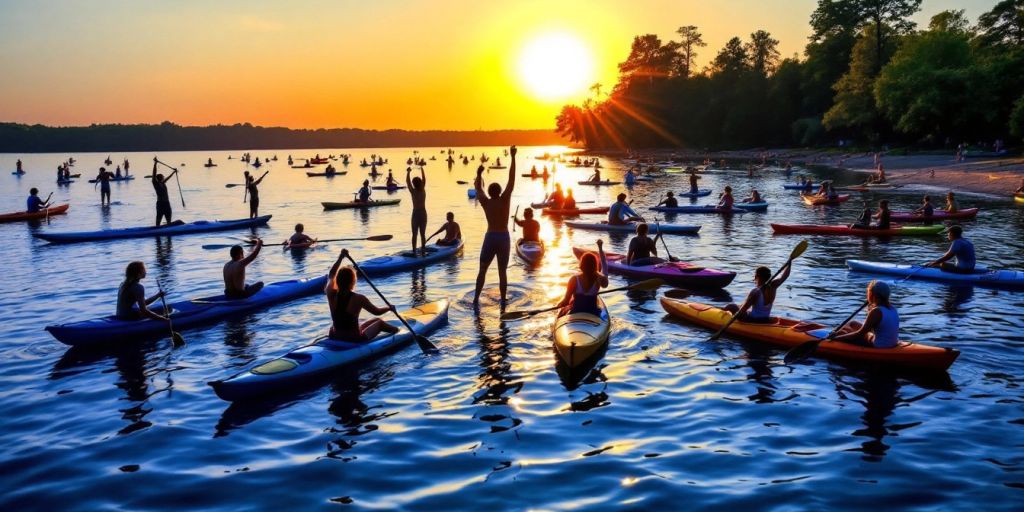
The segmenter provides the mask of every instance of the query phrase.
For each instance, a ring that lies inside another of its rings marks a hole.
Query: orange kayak
[[[608,207],[596,207],[592,208],[561,209],[551,208],[545,208],[541,211],[544,215],[555,216],[576,216],[584,214],[607,214],[611,208]]]
[[[815,354],[832,358],[923,369],[946,370],[961,353],[955,349],[931,346],[903,341],[896,347],[885,349],[868,347],[833,341],[823,341]],[[827,336],[832,328],[818,323],[775,317],[775,322],[766,324],[737,321],[728,328],[727,333],[749,340],[760,341],[789,348]],[[723,309],[707,305],[662,297],[660,301],[663,308],[673,317],[714,330],[720,329],[732,315]]]
[[[825,205],[834,206],[849,200],[851,196],[848,194],[838,195],[837,199],[829,199],[826,197],[822,197],[815,195],[805,194],[801,194],[803,201],[807,204],[812,206]]]
[[[63,214],[68,210],[70,204],[63,204],[35,212],[18,212],[6,214],[0,214],[0,222],[11,222],[35,219],[39,219],[54,215]]]

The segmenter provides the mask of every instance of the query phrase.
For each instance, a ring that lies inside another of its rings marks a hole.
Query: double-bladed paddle
[[[410,331],[422,352],[426,354],[435,354],[439,353],[437,347],[424,336],[416,332],[372,282],[367,275],[350,255],[346,254],[349,260],[357,271],[382,300],[394,313],[404,326]]]
[[[600,291],[599,295],[622,291],[650,291],[655,290],[664,285],[664,280],[655,278],[639,282],[632,285]],[[508,312],[501,315],[499,320],[508,321],[519,320],[559,309],[562,306],[555,306],[534,310]]]
[[[392,239],[393,235],[387,234],[389,235],[376,235],[367,237],[353,238],[345,238],[333,239],[317,240],[318,243],[345,241],[387,241]],[[207,244],[202,246],[203,249],[212,250],[229,248],[239,244]],[[271,244],[263,244],[264,247],[273,246],[280,246],[287,245],[287,243],[273,243]],[[256,242],[248,241],[244,241],[244,245],[252,245]]]

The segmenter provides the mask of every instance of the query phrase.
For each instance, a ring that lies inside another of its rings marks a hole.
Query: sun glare
[[[565,33],[550,33],[531,39],[522,49],[519,59],[519,76],[529,91],[539,99],[550,101],[562,100],[584,93],[591,84],[594,77],[594,64],[591,50],[578,38]]]

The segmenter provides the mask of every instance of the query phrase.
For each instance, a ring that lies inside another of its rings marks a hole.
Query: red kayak
[[[825,197],[820,197],[815,195],[801,194],[803,201],[807,204],[812,206],[825,205],[834,206],[849,200],[851,196],[848,194],[840,195],[835,199],[829,199]],[[898,220],[894,218],[891,220]]]
[[[923,215],[911,212],[892,212],[890,217],[891,221],[908,222],[926,222],[938,220],[938,221],[952,219],[972,219],[977,216],[979,209],[977,208],[961,209],[954,213],[950,213],[945,210],[934,210],[933,215],[929,217]]]
[[[932,226],[893,226],[889,229],[867,229],[838,225],[798,225],[776,224],[772,223],[771,226],[775,234],[798,234],[856,236],[918,236],[937,235],[946,228],[942,225]]]
[[[585,214],[608,214],[610,207],[593,207],[595,208],[573,209],[563,209],[545,208],[541,211],[544,215],[557,216],[575,216]]]
[[[70,204],[65,204],[56,206],[36,212],[18,212],[6,214],[0,214],[0,223],[5,222],[11,222],[43,218],[54,215],[63,214],[68,210]]]

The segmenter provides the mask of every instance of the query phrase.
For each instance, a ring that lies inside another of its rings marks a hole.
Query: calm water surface
[[[97,191],[87,181],[107,154],[74,154],[83,179],[55,191],[54,199],[72,204],[70,212],[43,225],[0,224],[0,257],[7,267],[0,289],[0,437],[0,509],[165,509],[182,507],[227,510],[346,507],[366,509],[606,509],[815,508],[858,509],[894,505],[918,509],[1020,510],[1024,494],[1024,294],[913,281],[898,284],[895,293],[906,338],[963,351],[947,375],[903,374],[816,359],[785,367],[779,350],[726,338],[708,343],[708,331],[669,321],[652,293],[618,294],[606,299],[614,320],[611,345],[602,360],[583,377],[560,374],[549,338],[552,314],[517,323],[500,323],[492,289],[479,318],[465,305],[477,268],[483,213],[455,180],[471,180],[476,162],[448,170],[437,148],[420,148],[419,155],[438,157],[427,165],[431,230],[438,228],[446,211],[453,211],[467,236],[467,251],[456,261],[376,280],[382,290],[399,305],[452,298],[451,324],[431,336],[443,354],[427,357],[413,347],[343,373],[321,386],[255,405],[232,405],[218,399],[206,383],[310,341],[325,332],[330,321],[323,297],[312,297],[184,333],[188,345],[172,351],[168,339],[97,352],[72,351],[43,332],[45,324],[109,314],[127,261],[146,261],[149,291],[160,281],[174,301],[217,292],[226,251],[203,250],[202,243],[229,243],[233,233],[53,246],[32,238],[31,233],[143,225],[153,221],[153,190],[145,179],[113,185],[114,206],[99,208]],[[704,224],[699,237],[668,237],[673,255],[740,274],[726,292],[697,299],[716,304],[744,297],[758,262],[778,268],[800,237],[772,237],[769,223],[849,222],[863,205],[860,195],[839,209],[810,209],[780,186],[788,179],[777,169],[752,179],[741,173],[705,175],[701,185],[718,191],[729,183],[742,195],[755,185],[772,204],[770,211],[734,217],[680,216],[675,222]],[[297,221],[319,238],[395,233],[393,241],[348,245],[362,259],[406,248],[410,207],[406,193],[400,206],[361,212],[322,212],[319,201],[349,200],[367,171],[352,163],[344,177],[310,178],[285,164],[286,155],[311,156],[315,151],[255,151],[256,156],[279,156],[261,189],[263,210],[275,218],[257,233],[274,242],[283,240]],[[921,262],[941,253],[948,243],[940,237],[880,240],[810,237],[811,245],[776,302],[778,314],[835,324],[860,304],[869,276],[846,272],[845,258]],[[180,168],[187,209],[175,202],[175,215],[185,220],[241,218],[248,213],[238,184],[244,167],[235,151],[164,153],[159,156]],[[510,268],[513,309],[539,307],[555,300],[573,267],[572,245],[592,245],[598,236],[541,219],[550,252],[542,269]],[[984,208],[977,220],[964,224],[984,263],[1024,269],[1024,210],[1003,199],[965,196],[962,203]],[[53,191],[56,165],[71,155],[21,155],[29,175],[10,176],[17,155],[0,155],[0,211],[19,211],[31,186]],[[250,279],[273,281],[325,273],[343,244],[335,243],[298,256],[269,247],[249,269]],[[651,206],[665,190],[683,191],[685,176],[673,175],[633,188],[634,205]],[[412,149],[352,150],[355,162],[375,152],[389,158],[400,180]],[[545,192],[542,181],[518,180],[515,204],[539,200]],[[578,199],[608,203],[622,187],[576,187]],[[146,172],[150,154],[113,154],[113,160],[130,159],[134,173]],[[534,156],[557,148],[520,148],[520,171],[528,172]],[[917,203],[920,193],[885,194],[900,208]],[[585,177],[585,170],[559,168],[557,178],[569,184]],[[628,238],[612,236],[607,249],[623,252]],[[462,150],[499,156],[501,147]],[[621,176],[618,162],[605,159],[611,176]],[[506,171],[489,171],[488,179],[504,182]],[[210,170],[200,166],[209,156],[221,165]]]

